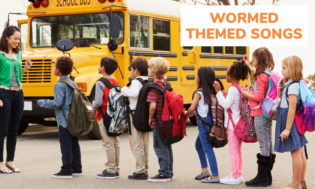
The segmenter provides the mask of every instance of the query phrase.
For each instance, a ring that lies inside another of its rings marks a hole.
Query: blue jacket
[[[68,76],[61,76],[59,80],[54,86],[54,99],[52,100],[40,100],[38,101],[38,105],[43,108],[49,109],[53,109],[55,110],[56,118],[58,126],[63,126],[61,127],[66,128],[66,120],[65,120],[61,110],[62,108],[65,112],[67,119],[69,115],[70,106],[72,99],[73,93],[73,89],[71,88],[66,84],[62,82],[58,82],[62,79],[67,79],[73,86],[77,86],[76,85]]]

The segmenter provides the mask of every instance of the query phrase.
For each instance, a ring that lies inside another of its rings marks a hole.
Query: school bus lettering
[[[79,6],[90,5],[91,1],[92,0],[57,0],[57,5],[55,6],[60,7],[64,7]]]

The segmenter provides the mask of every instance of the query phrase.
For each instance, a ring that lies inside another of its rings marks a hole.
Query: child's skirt
[[[293,122],[290,133],[289,137],[281,143],[281,139],[280,135],[285,128],[286,126],[287,116],[288,112],[288,108],[280,108],[279,112],[278,113],[275,131],[275,140],[274,151],[279,152],[289,152],[297,150],[304,146],[307,142],[307,141],[304,135],[300,135],[297,131],[295,124],[295,122]]]

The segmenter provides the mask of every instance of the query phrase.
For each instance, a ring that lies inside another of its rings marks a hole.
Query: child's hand
[[[214,81],[214,84],[213,85],[215,89],[215,90],[217,94],[220,90],[221,92],[221,87],[219,82],[218,81]]]
[[[149,125],[151,125],[152,119],[153,118],[149,118]]]
[[[4,101],[0,100],[0,107],[3,107],[3,102]]]
[[[282,142],[288,138],[290,134],[290,130],[284,129],[286,130],[282,131],[281,135],[280,133],[281,141]]]

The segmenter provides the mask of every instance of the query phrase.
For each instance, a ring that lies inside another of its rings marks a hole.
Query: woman
[[[21,84],[22,80],[22,75],[31,67],[32,63],[30,60],[27,60],[25,64],[24,70],[22,72],[22,55],[20,50],[19,52],[20,35],[20,31],[17,27],[13,26],[7,26],[4,30],[0,40],[0,173],[8,174],[14,172],[18,173],[21,170],[15,167],[14,160],[15,149],[17,137],[17,131],[20,124],[23,111],[24,107],[24,97]],[[6,164],[3,160],[4,142],[5,135],[7,136],[7,140],[6,144],[7,148],[7,153]]]

